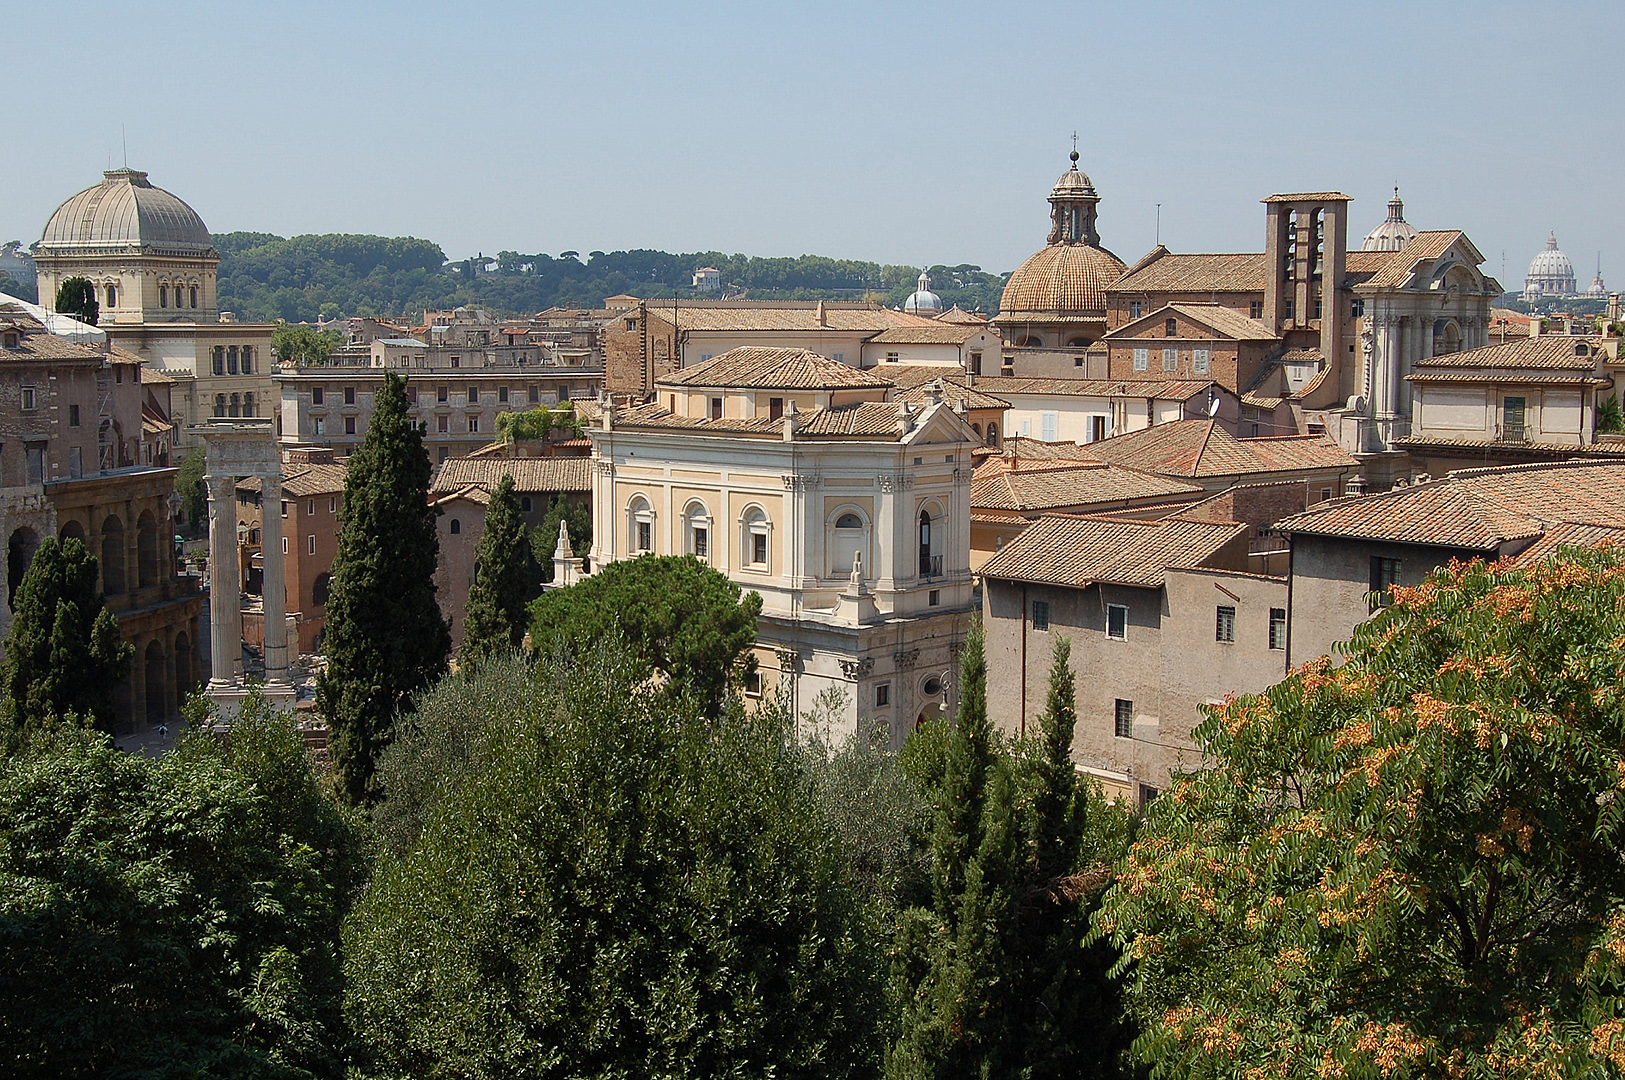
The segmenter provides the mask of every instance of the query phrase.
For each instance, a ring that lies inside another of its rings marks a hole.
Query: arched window
[[[33,529],[24,526],[16,529],[9,538],[7,550],[8,602],[14,609],[16,593],[38,547],[39,538]]]
[[[459,519],[454,518],[449,521],[449,533],[452,535],[460,535],[461,531],[461,524]]]
[[[146,688],[146,718],[149,725],[161,723],[166,718],[166,673],[168,665],[161,644],[155,640],[149,643],[145,655],[144,671]]]
[[[159,579],[159,540],[157,522],[150,510],[142,512],[138,520],[138,587],[147,588],[156,585]]]
[[[195,284],[189,288],[190,298],[189,307],[194,309],[198,307],[198,289]]]
[[[109,516],[103,521],[100,560],[104,593],[112,597],[126,592],[125,577],[124,528],[120,519],[115,516]]]
[[[238,374],[239,370],[238,361],[239,351],[237,346],[234,345],[227,348],[227,373],[233,375]]]
[[[233,393],[230,397],[229,411],[228,415],[231,417],[240,417],[241,399],[239,394]]]
[[[241,367],[241,373],[246,375],[254,373],[254,348],[251,346],[243,346],[240,351]]]
[[[1028,347],[1039,348],[1043,347],[1043,338],[1039,335],[1027,335],[1020,340],[1019,347]]]
[[[255,411],[254,392],[245,392],[243,396],[243,416],[250,417],[257,415]]]
[[[331,573],[324,572],[316,577],[312,586],[312,601],[314,605],[321,606],[327,603],[330,595]]]
[[[628,551],[633,554],[654,553],[654,512],[649,502],[642,495],[633,497],[628,506]]]
[[[217,394],[215,398],[214,411],[213,415],[216,417],[223,417],[227,415],[227,399],[225,394]]]
[[[105,287],[106,307],[113,308],[117,306],[118,289],[116,284],[109,283]]]
[[[997,448],[1000,444],[998,426],[994,423],[990,422],[987,427],[986,440],[986,445],[990,447]]]
[[[941,572],[941,555],[933,551],[933,520],[928,508],[922,507],[919,518],[919,574],[924,577],[938,576]]]
[[[976,423],[972,423],[972,428],[979,440],[982,438],[982,430],[980,424]]]
[[[771,572],[771,522],[761,505],[753,504],[746,508],[741,518],[741,566],[759,572]]]
[[[704,503],[694,499],[684,510],[684,534],[685,552],[694,556],[702,562],[709,564],[710,560],[712,532],[710,516]]]
[[[834,513],[826,546],[829,553],[827,574],[833,578],[845,578],[851,575],[855,560],[861,559],[862,571],[866,578],[872,576],[869,526],[865,516],[855,507],[840,507]]]
[[[192,653],[189,637],[184,631],[176,635],[174,643],[174,654],[175,684],[177,701],[182,700],[193,688]]]
[[[77,519],[70,519],[59,529],[59,542],[64,543],[70,539],[77,539],[84,542],[84,526]]]
[[[521,497],[520,502],[520,508],[522,513],[530,514],[533,509],[533,502],[531,496],[526,495]]]
[[[1079,336],[1068,339],[1067,346],[1073,348],[1085,348],[1093,343],[1086,337]]]
[[[1453,319],[1435,320],[1433,331],[1433,355],[1438,356],[1451,354],[1462,350],[1462,334],[1458,323]]]
[[[165,284],[160,284],[158,288],[158,295],[160,308],[168,308],[168,286]]]
[[[213,358],[212,369],[214,375],[220,376],[225,374],[225,350],[223,346],[217,345],[213,347]]]

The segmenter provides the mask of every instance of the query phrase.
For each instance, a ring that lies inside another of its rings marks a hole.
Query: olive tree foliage
[[[61,542],[49,536],[42,541],[22,579],[13,602],[13,621],[4,642],[4,658],[0,660],[0,688],[5,695],[0,704],[0,745],[19,732],[73,714],[111,732],[114,721],[114,686],[126,675],[135,649],[123,640],[117,618],[107,609],[98,585],[98,563],[77,537]]]
[[[360,879],[360,848],[349,819],[314,777],[305,746],[289,721],[252,696],[225,741],[203,733],[183,735],[173,751],[156,760],[119,751],[108,736],[65,722],[37,730],[17,753],[0,760],[0,1060],[7,1075],[53,1077],[340,1077],[348,1037],[343,1020],[338,925]]]
[[[413,1077],[850,1077],[872,1075],[877,1065],[880,982],[857,891],[849,883],[836,839],[814,803],[802,762],[772,712],[746,716],[735,698],[715,709],[653,688],[643,659],[603,643],[569,661],[550,660],[500,718],[483,703],[473,706],[465,726],[484,730],[464,757],[479,759],[450,797],[432,801],[414,848],[386,860],[345,928],[350,1016],[369,1051],[362,1072]],[[429,694],[416,715],[427,731],[441,699]]]
[[[1617,551],[1570,551],[1523,568],[1453,563],[1414,588],[1394,587],[1391,608],[1356,630],[1341,668],[1322,657],[1267,691],[1214,706],[1194,735],[1212,767],[1180,778],[1156,802],[1105,903],[1103,925],[1123,950],[1133,1012],[1145,1028],[1136,1050],[1164,1076],[1395,1077],[1618,1076],[1625,1065],[1625,736],[1625,561]]]

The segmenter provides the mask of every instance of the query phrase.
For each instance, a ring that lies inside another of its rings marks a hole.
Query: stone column
[[[265,678],[268,689],[287,687],[288,661],[286,615],[286,603],[281,506],[282,497],[281,478],[261,478],[262,555],[263,573],[262,578]]]
[[[208,490],[211,581],[210,611],[211,615],[211,676],[208,691],[230,691],[238,687],[235,668],[241,653],[241,605],[237,561],[235,515],[235,478],[227,476],[205,476]]]

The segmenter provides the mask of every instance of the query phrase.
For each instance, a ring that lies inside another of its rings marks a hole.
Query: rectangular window
[[[928,606],[940,606],[941,599],[940,590],[930,590],[928,594]]]
[[[498,388],[498,403],[507,403],[509,400],[509,388],[505,386]]]
[[[875,686],[874,693],[874,701],[875,707],[880,708],[889,706],[890,692],[890,683],[880,683]]]
[[[328,512],[331,514],[336,512],[336,496],[330,496],[328,502]]]
[[[1178,352],[1177,348],[1164,348],[1162,351],[1162,370],[1165,372],[1172,372],[1177,371],[1178,365]]]
[[[784,411],[784,399],[779,397],[770,398],[769,405],[770,420],[778,420],[782,418]]]
[[[418,387],[409,387],[407,391],[408,402],[414,407],[418,404]]]
[[[355,404],[355,387],[345,387],[344,392],[344,404],[349,405]]]
[[[318,386],[312,388],[311,392],[313,405],[324,405],[324,388]]]
[[[1363,317],[1363,299],[1357,298],[1351,303],[1351,317],[1355,318],[1359,318]]]
[[[316,554],[316,536],[310,533],[307,537],[307,553],[312,556]]]
[[[437,431],[440,433],[449,433],[449,416],[439,416],[437,419]]]
[[[1133,370],[1138,371],[1147,371],[1149,364],[1149,348],[1135,348],[1133,351]]]
[[[637,550],[645,552],[652,550],[652,523],[645,521],[637,521],[636,528]]]
[[[82,449],[78,446],[71,446],[69,452],[69,469],[71,478],[79,478],[83,476],[82,455]]]
[[[710,411],[711,419],[716,420],[720,420],[723,415],[723,399],[719,397],[714,397],[710,399]]]
[[[1129,309],[1129,317],[1132,319],[1138,319],[1142,316],[1143,310],[1142,302],[1130,302]]]
[[[1048,631],[1050,624],[1048,602],[1034,600],[1032,606],[1032,624],[1035,631]]]
[[[313,419],[313,434],[318,436],[325,435],[325,419],[321,417],[317,417]]]
[[[886,363],[897,363],[899,360],[900,353],[893,351],[888,351],[886,355]]]
[[[314,499],[309,499],[307,502],[307,516],[314,516],[316,512],[316,504]]]
[[[981,375],[982,357],[983,355],[981,351],[972,351],[970,354],[969,370],[972,375]]]
[[[280,516],[284,518],[289,517],[289,502],[283,499],[280,503]]]
[[[835,352],[831,358],[838,363],[844,363],[844,352]]]
[[[708,530],[703,527],[694,527],[693,532],[693,553],[700,561],[706,561],[708,557]]]
[[[1209,371],[1209,358],[1210,354],[1208,348],[1198,348],[1192,350],[1192,373],[1198,375],[1207,375]]]
[[[1295,300],[1288,299],[1284,301],[1283,305],[1284,309],[1284,317],[1288,320],[1294,319],[1294,312]]]
[[[78,404],[69,404],[69,427],[80,427],[80,408]]]
[[[1057,440],[1058,418],[1058,413],[1041,413],[1041,422],[1042,440],[1052,442]]]
[[[350,435],[356,434],[356,418],[353,416],[347,416],[344,418],[345,430],[345,434]]]
[[[1106,431],[1107,417],[1099,415],[1090,416],[1090,429],[1089,442],[1096,442],[1106,439]]]
[[[1372,557],[1371,562],[1370,585],[1371,598],[1369,608],[1373,611],[1390,603],[1389,589],[1398,582],[1400,573],[1400,561],[1392,558]]]
[[[1126,640],[1126,633],[1128,617],[1128,607],[1124,605],[1107,604],[1106,634],[1108,638],[1119,640]]]
[[[460,357],[455,355],[450,357],[450,367],[454,369],[460,369]]]
[[[536,404],[540,402],[540,393],[539,386],[533,384],[528,387],[528,401],[532,404]]]
[[[1272,650],[1282,650],[1286,649],[1287,614],[1286,609],[1278,608],[1270,608],[1268,647]]]
[[[26,443],[25,448],[27,479],[28,484],[38,484],[43,483],[44,477],[46,443]]]
[[[768,538],[766,533],[762,532],[752,533],[751,561],[753,565],[766,566],[768,559]]]
[[[1217,607],[1215,641],[1223,643],[1233,643],[1235,639],[1235,621],[1236,611],[1235,607],[1222,605]]]
[[[763,693],[763,675],[758,668],[745,675],[743,689],[745,697],[752,698],[761,698]]]
[[[281,542],[282,554],[285,555],[289,553],[289,541],[287,537],[282,537]]]
[[[1115,699],[1114,718],[1114,735],[1119,738],[1133,738],[1133,701],[1126,699]]]
[[[480,397],[480,392],[478,386],[469,386],[467,390],[466,397],[467,404],[471,406],[479,405]]]
[[[480,429],[479,420],[478,416],[471,416],[467,418],[467,429],[469,433],[478,433]]]
[[[1333,496],[1333,488],[1325,487],[1320,490],[1320,501],[1329,501]]]
[[[447,387],[442,386],[437,389],[437,402],[441,404],[449,403],[449,391]]]
[[[1263,318],[1263,308],[1264,306],[1262,301],[1251,301],[1249,307],[1249,317],[1256,320]]]
[[[21,389],[21,407],[22,411],[33,411],[37,409],[37,392],[35,387],[29,386],[23,386]]]

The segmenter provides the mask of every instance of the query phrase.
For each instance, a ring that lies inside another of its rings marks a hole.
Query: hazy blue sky
[[[1612,287],[1625,286],[1620,51],[1625,3],[978,3],[424,4],[186,3],[86,5],[2,0],[0,16],[13,125],[0,164],[0,239],[36,240],[52,208],[121,160],[120,124],[127,128],[129,163],[190,202],[214,231],[407,233],[438,241],[448,254],[642,248],[857,257],[897,263],[966,262],[1006,271],[1044,242],[1048,194],[1078,130],[1082,164],[1100,190],[1103,243],[1131,262],[1154,243],[1155,203],[1162,202],[1162,240],[1176,251],[1260,249],[1263,195],[1336,187],[1354,196],[1354,226],[1361,234],[1381,219],[1391,184],[1399,183],[1413,225],[1464,228],[1511,286],[1552,228],[1588,283],[1598,248]]]

